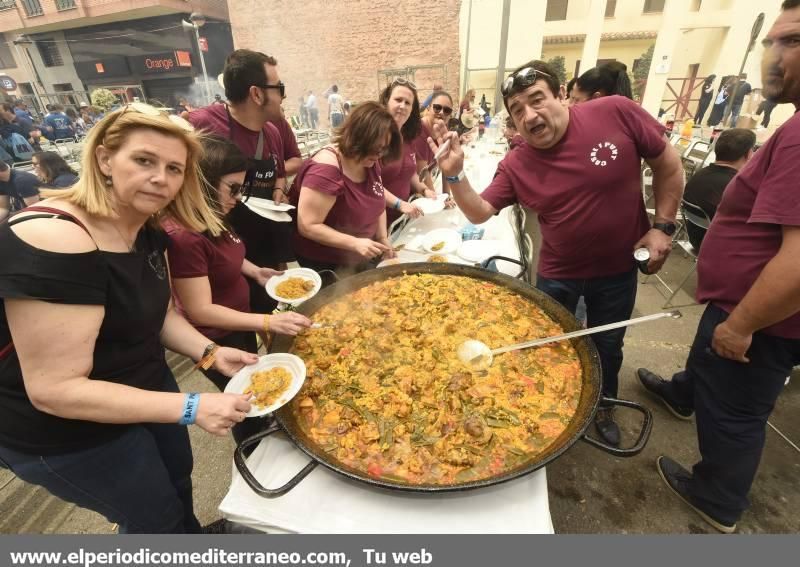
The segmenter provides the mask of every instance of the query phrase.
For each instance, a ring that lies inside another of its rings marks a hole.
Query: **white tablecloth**
[[[231,487],[219,507],[224,518],[266,532],[330,533],[553,533],[548,501],[545,469],[509,482],[491,487],[446,494],[418,494],[378,489],[352,481],[320,465],[286,495],[273,499],[265,499],[255,494],[235,470]],[[308,458],[286,438],[276,434],[262,441],[248,460],[248,465],[262,486],[273,489],[281,486],[308,463]]]
[[[320,465],[297,486],[285,495],[275,499],[265,499],[255,494],[235,471],[230,489],[218,508],[225,518],[262,531],[312,533],[554,533],[550,516],[545,469],[540,470],[519,479],[492,487],[447,494],[417,494],[377,489],[350,480]],[[286,438],[276,434],[262,441],[248,460],[250,469],[263,486],[273,489],[281,486],[308,462],[308,458]],[[489,184],[501,156],[491,151],[501,146],[478,143],[475,148],[467,148],[466,173],[475,189],[480,192]],[[458,228],[467,222],[459,210],[448,210],[415,220],[405,227],[396,240],[396,244],[405,243],[435,228]],[[509,208],[480,226],[486,229],[484,239],[498,240],[501,255],[520,258],[509,218]],[[498,269],[516,276],[520,267],[506,262],[499,262]],[[401,261],[420,261],[420,255],[400,251]]]
[[[465,173],[473,188],[480,193],[488,186],[492,179],[498,163],[502,159],[505,146],[479,141],[473,147],[465,146]],[[422,236],[434,229],[441,228],[460,229],[469,223],[466,217],[457,208],[429,215],[410,221],[395,238],[393,244],[398,245],[417,244]],[[496,241],[500,255],[515,259],[520,259],[518,247],[511,223],[511,207],[507,207],[478,227],[485,229],[483,240]],[[401,262],[418,262],[427,259],[423,255],[401,249],[397,254]],[[501,272],[515,276],[519,273],[521,268],[517,265],[509,262],[499,261],[496,265]],[[451,261],[468,263],[458,258],[457,254],[447,255]],[[436,181],[436,191],[441,191],[441,176]]]

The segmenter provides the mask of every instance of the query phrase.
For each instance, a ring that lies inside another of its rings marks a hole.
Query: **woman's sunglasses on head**
[[[405,86],[409,87],[416,92],[417,88],[416,85],[412,82],[406,79],[402,78],[395,78],[391,84],[392,87],[397,86]]]

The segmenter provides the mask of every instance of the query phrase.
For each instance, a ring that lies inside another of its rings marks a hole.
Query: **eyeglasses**
[[[391,87],[398,86],[405,86],[409,87],[416,92],[417,88],[416,85],[412,82],[406,79],[402,78],[395,78],[391,84]]]
[[[510,96],[515,88],[520,89],[526,88],[533,84],[542,76],[547,77],[552,77],[549,74],[539,71],[532,67],[526,67],[515,74],[509,75],[504,81],[501,87],[501,94],[505,97]]]
[[[431,106],[435,113],[441,113],[445,115],[449,115],[453,113],[453,108],[451,107],[445,106],[438,104],[432,104]]]
[[[117,116],[117,118],[127,112],[133,112],[143,114],[150,116],[165,116],[172,122],[182,129],[188,132],[194,132],[194,127],[186,120],[179,116],[173,114],[169,114],[165,111],[145,103],[137,102],[133,102],[125,105],[121,108],[121,112]]]
[[[243,195],[245,188],[244,184],[233,182],[235,183],[229,183],[221,179],[221,183],[228,187],[230,193],[230,197],[233,199],[237,198],[239,195]]]
[[[252,85],[259,88],[266,89],[279,89],[280,95],[282,99],[286,99],[285,88],[285,84],[280,81],[275,85]]]

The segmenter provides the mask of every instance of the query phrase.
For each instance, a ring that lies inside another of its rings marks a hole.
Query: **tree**
[[[567,81],[567,73],[565,63],[565,57],[559,55],[553,57],[546,61],[547,65],[551,67],[555,72],[557,77],[560,84],[565,84]]]
[[[97,107],[104,113],[109,111],[113,105],[119,102],[118,98],[109,89],[99,88],[91,92],[90,97],[93,106]]]
[[[633,91],[636,98],[640,100],[643,96],[653,57],[655,45],[653,43],[648,50],[641,55],[633,71]]]

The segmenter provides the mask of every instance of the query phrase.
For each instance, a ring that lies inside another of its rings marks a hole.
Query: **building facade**
[[[507,46],[503,57],[506,72],[531,59],[540,58],[546,60],[559,56],[564,58],[567,80],[603,61],[616,60],[626,64],[631,75],[651,46],[654,50],[641,102],[654,116],[661,108],[682,117],[693,116],[699,97],[699,86],[705,77],[715,73],[717,88],[722,77],[738,74],[749,42],[751,29],[758,14],[764,12],[764,24],[748,57],[744,69],[752,86],[760,89],[761,40],[780,11],[781,0],[764,0],[757,2],[733,0],[463,0],[460,17],[463,88],[469,85],[492,100],[498,91],[496,77],[502,49],[501,40],[504,24],[507,32]],[[794,110],[784,104],[775,110],[772,125],[780,125]],[[756,108],[760,94],[756,93],[747,100],[743,113]],[[503,16],[504,2],[509,4],[509,16],[506,21]]]
[[[224,58],[233,48],[226,0],[42,0],[0,0],[0,74],[14,79],[16,89],[5,91],[5,98],[23,97],[36,109],[53,102],[75,105],[88,100],[88,93],[98,87],[110,88],[123,101],[138,99],[173,107],[181,95],[199,105],[205,100],[204,80],[201,69],[199,48],[194,29],[181,25],[193,11],[202,13],[207,21],[199,30],[211,91],[220,92],[215,76],[222,70]]]
[[[321,123],[327,127],[327,105],[320,95],[334,83],[346,100],[361,101],[376,98],[379,89],[394,77],[408,78],[418,85],[421,98],[430,93],[434,82],[439,82],[456,97],[460,86],[459,19],[460,0],[441,0],[437,2],[422,0],[350,0],[339,2],[327,0],[307,0],[300,2],[273,0],[228,0],[235,47],[262,51],[277,58],[281,78],[287,86],[287,98],[283,105],[287,114],[297,114],[300,96],[312,89],[319,101]]]

